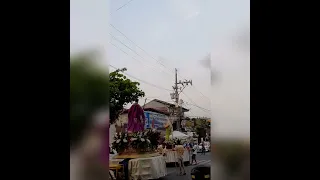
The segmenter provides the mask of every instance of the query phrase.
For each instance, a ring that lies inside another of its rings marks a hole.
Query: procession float
[[[119,160],[123,162],[127,162],[127,165],[124,166],[128,173],[126,175],[128,179],[139,180],[157,179],[163,177],[167,175],[165,158],[157,152],[157,148],[160,137],[160,132],[154,129],[145,129],[145,117],[143,108],[137,102],[132,105],[128,112],[128,126],[126,132],[116,133],[114,137],[114,141],[112,144],[112,148],[116,150],[119,153],[110,160],[113,165]]]
[[[128,112],[128,126],[126,132],[116,133],[114,137],[114,141],[112,144],[112,148],[118,152],[118,155],[114,157],[119,159],[134,158],[140,158],[151,157],[159,155],[156,151],[158,146],[158,142],[160,138],[160,132],[154,129],[145,129],[145,117],[143,108],[137,103],[134,103],[130,108]]]

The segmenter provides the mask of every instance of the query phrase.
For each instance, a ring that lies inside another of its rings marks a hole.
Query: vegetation
[[[139,88],[140,83],[132,81],[126,77],[123,73],[128,69],[125,68],[121,69],[117,69],[116,71],[109,73],[110,89],[110,123],[114,123],[115,121],[123,110],[124,106],[128,104],[133,102],[141,97],[144,97],[145,93],[141,90]]]

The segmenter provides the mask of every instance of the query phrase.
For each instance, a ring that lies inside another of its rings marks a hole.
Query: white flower
[[[122,139],[124,140],[122,141],[126,143],[128,141],[126,139]]]
[[[118,143],[122,140],[119,139],[115,142]]]
[[[147,132],[144,132],[145,137],[147,134]]]
[[[152,129],[152,132],[156,132],[156,129]]]
[[[149,144],[150,142],[150,140],[148,139],[146,139]]]
[[[136,138],[131,138],[131,141],[136,141],[138,139]]]
[[[144,142],[146,140],[143,138],[141,138],[141,141]]]

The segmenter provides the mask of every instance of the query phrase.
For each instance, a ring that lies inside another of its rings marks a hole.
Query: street
[[[204,155],[201,155],[201,153],[198,153],[197,156],[197,160],[198,164],[197,165],[193,165],[185,166],[186,171],[186,175],[183,176],[177,175],[179,171],[179,168],[175,167],[167,167],[167,171],[168,175],[159,179],[160,180],[183,180],[188,179],[186,180],[191,180],[191,169],[197,166],[198,165],[211,165],[211,157],[212,157],[210,152],[208,152]]]

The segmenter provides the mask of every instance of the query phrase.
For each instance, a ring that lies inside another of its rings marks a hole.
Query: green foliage
[[[110,123],[114,123],[115,121],[119,116],[122,111],[124,106],[135,101],[135,100],[141,98],[139,97],[144,97],[145,93],[141,90],[140,90],[138,86],[141,85],[137,82],[132,81],[125,76],[125,75],[121,73],[124,72],[128,69],[124,68],[123,69],[119,69],[109,74],[110,86]]]
[[[200,139],[205,137],[205,135],[206,129],[210,129],[210,122],[207,121],[207,119],[196,119],[195,122],[196,120],[195,132],[199,135],[198,138],[200,142]]]
[[[196,126],[197,130],[199,128],[204,128],[205,129],[210,128],[210,122],[207,121],[207,119],[197,119],[195,120],[196,122]]]
[[[147,130],[147,134],[146,135],[150,141],[151,143],[152,149],[157,149],[159,141],[161,137],[161,133],[155,130]]]
[[[99,69],[95,62],[90,59],[90,56],[86,56],[85,55],[72,58],[70,62],[70,146],[82,139],[84,133],[86,129],[92,122],[92,117],[95,112],[101,108],[108,106],[109,89],[108,74],[106,70]]]
[[[189,128],[194,128],[194,122],[190,120],[187,120],[185,126]]]

